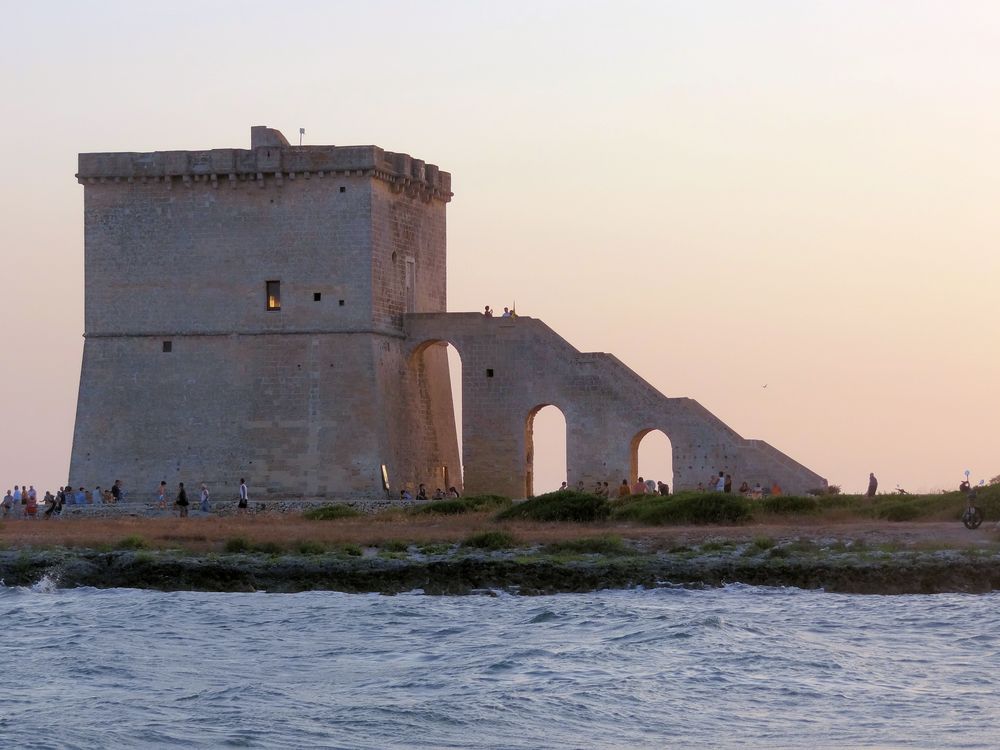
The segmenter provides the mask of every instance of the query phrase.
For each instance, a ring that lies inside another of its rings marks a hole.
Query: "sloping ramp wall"
[[[722,470],[732,475],[737,486],[743,480],[768,486],[777,481],[787,494],[827,486],[825,479],[764,442],[745,439],[692,399],[664,396],[615,357],[604,353],[581,353],[541,321],[533,318],[487,318],[477,313],[436,313],[406,315],[406,346],[411,356],[436,340],[453,344],[462,358],[462,409],[464,482],[466,494],[493,492],[520,498],[530,493],[531,449],[529,419],[542,405],[556,405],[565,416],[567,428],[567,473],[571,486],[582,480],[589,489],[598,481],[608,481],[613,489],[625,478],[634,483],[638,440],[650,430],[661,429],[673,444],[674,489],[690,489]]]

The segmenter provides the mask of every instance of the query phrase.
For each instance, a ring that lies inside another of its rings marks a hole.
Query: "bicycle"
[[[981,509],[974,504],[977,497],[977,492],[976,488],[969,487],[968,483],[964,481],[963,486],[967,491],[967,506],[961,518],[964,526],[968,529],[973,530],[978,528],[982,523],[984,519],[984,515]]]

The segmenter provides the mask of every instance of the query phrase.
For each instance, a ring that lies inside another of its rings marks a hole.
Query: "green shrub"
[[[359,557],[363,555],[363,551],[360,545],[353,543],[346,543],[340,546],[340,550],[342,554],[352,557]]]
[[[829,486],[814,488],[805,491],[807,495],[817,496],[821,497],[826,496],[835,496],[841,494],[841,487],[838,485],[827,485]]]
[[[648,525],[685,524],[739,523],[748,521],[752,515],[750,501],[738,495],[715,493],[684,492],[671,496],[643,496],[635,501],[616,508],[615,518]]]
[[[756,550],[763,551],[773,548],[775,545],[775,541],[769,537],[756,537],[753,541],[751,547]]]
[[[594,495],[568,490],[563,490],[541,495],[510,507],[498,514],[497,518],[503,520],[566,521],[573,522],[591,522],[606,519],[611,511],[607,501]]]
[[[150,546],[143,537],[138,535],[130,535],[121,539],[115,543],[114,548],[121,550],[137,550],[146,549]]]
[[[339,504],[323,506],[307,510],[301,515],[308,520],[336,520],[346,518],[352,518],[361,515],[358,511],[351,507]]]
[[[759,503],[759,507],[765,512],[777,514],[803,514],[814,513],[819,510],[819,501],[814,497],[792,496],[772,496],[762,499]]]
[[[397,553],[400,552],[407,552],[410,546],[408,542],[400,540],[387,540],[379,545],[381,551]]]
[[[513,535],[508,532],[500,530],[495,530],[475,534],[465,539],[462,543],[463,547],[491,550],[496,550],[509,549],[517,547],[519,542]]]
[[[453,515],[474,512],[481,512],[502,510],[510,506],[512,502],[509,498],[497,495],[477,495],[462,498],[434,501],[414,508],[412,512],[419,514]]]
[[[308,555],[317,555],[325,553],[325,546],[318,542],[309,540],[305,540],[297,543],[296,548],[299,554]]]
[[[552,543],[545,547],[544,551],[552,554],[567,553],[590,554],[603,554],[624,555],[635,554],[635,550],[624,543],[620,536],[614,535],[604,535],[597,537],[589,537]]]
[[[231,537],[224,543],[224,551],[228,553],[243,553],[251,551],[252,547],[249,541],[244,537]]]

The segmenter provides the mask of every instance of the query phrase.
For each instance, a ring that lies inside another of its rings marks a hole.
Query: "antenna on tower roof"
[[[305,128],[301,127],[299,129],[300,141],[299,146],[303,146],[303,137],[305,133]]]

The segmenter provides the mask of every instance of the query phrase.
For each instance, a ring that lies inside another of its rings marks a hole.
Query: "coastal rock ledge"
[[[554,559],[546,555],[460,552],[419,558],[345,557],[336,555],[198,554],[145,550],[104,552],[80,549],[0,550],[0,583],[7,586],[34,586],[156,589],[161,591],[292,592],[319,590],[392,594],[416,590],[435,595],[459,595],[497,591],[530,595],[663,586],[718,586],[734,583],[764,586],[784,586],[859,594],[983,593],[1000,589],[1000,555],[951,550],[930,552],[898,552],[875,558],[860,554],[769,558],[723,553],[689,559],[667,553],[628,555],[588,555],[575,559]]]

